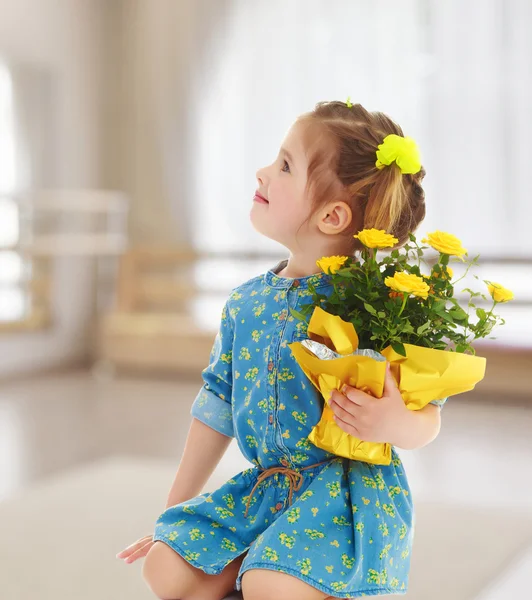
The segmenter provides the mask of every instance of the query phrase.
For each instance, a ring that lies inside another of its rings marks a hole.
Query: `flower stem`
[[[403,302],[400,310],[398,314],[398,318],[401,315],[406,305],[407,300],[408,296],[406,293],[403,293]]]

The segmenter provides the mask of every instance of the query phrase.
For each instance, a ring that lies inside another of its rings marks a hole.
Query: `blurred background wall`
[[[45,146],[39,148],[40,156],[46,157],[49,167],[36,181],[21,178],[25,160],[19,156],[14,180],[5,181],[9,155],[3,154],[0,193],[5,200],[0,217],[4,246],[16,245],[17,240],[13,238],[18,214],[10,211],[8,201],[23,190],[41,186],[99,188],[102,178],[100,149],[103,142],[102,114],[105,86],[102,78],[105,61],[104,32],[104,2],[62,1],[45,0],[41,2],[1,0],[0,5],[0,69],[4,94],[4,117],[7,121],[9,91],[10,73],[27,75],[27,80],[41,82],[46,89],[47,113],[41,113],[36,108],[36,129],[51,121]],[[67,363],[77,362],[87,356],[87,318],[90,314],[91,272],[83,257],[69,258],[59,256],[54,261],[51,297],[53,302],[54,327],[30,332],[14,333],[10,330],[0,337],[0,376]],[[20,279],[20,264],[15,256],[3,253],[0,257],[0,287],[2,321],[17,320],[22,315],[20,306],[23,302],[17,286],[10,285]],[[2,138],[6,141],[8,132],[4,128]]]
[[[520,299],[511,310],[522,320],[531,295],[529,284],[532,241],[527,232],[531,213],[527,187],[527,144],[532,126],[528,113],[532,84],[528,60],[532,43],[527,33],[532,7],[526,0],[406,1],[399,4],[390,1],[258,3],[239,0],[159,0],[152,2],[129,0],[16,3],[3,0],[0,40],[4,60],[46,76],[53,101],[47,119],[54,120],[46,151],[50,166],[40,181],[17,181],[7,194],[40,188],[120,190],[129,198],[129,246],[171,246],[217,256],[218,263],[195,262],[195,280],[221,269],[227,276],[208,312],[215,314],[230,283],[235,285],[258,265],[234,267],[235,257],[251,250],[259,257],[282,257],[282,248],[254,232],[247,215],[258,166],[270,163],[292,120],[320,100],[350,97],[371,109],[385,110],[421,145],[426,171],[427,216],[419,232],[441,228],[462,237],[472,257],[479,251],[492,279],[515,286]],[[12,336],[1,342],[12,348],[2,370],[6,373],[87,358],[92,348],[86,325],[94,317],[95,261],[80,253],[66,257],[58,251],[51,262],[54,330],[31,337]],[[524,331],[509,320],[514,336],[526,337]],[[65,301],[65,288],[73,288],[76,301]]]

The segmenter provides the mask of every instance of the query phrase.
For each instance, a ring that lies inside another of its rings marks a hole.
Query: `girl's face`
[[[280,243],[291,251],[301,248],[301,243],[309,227],[300,227],[309,218],[311,207],[306,195],[307,173],[308,162],[302,138],[304,124],[296,122],[291,128],[284,140],[276,160],[271,165],[261,168],[256,174],[258,187],[250,215],[251,221],[255,229],[260,233]]]

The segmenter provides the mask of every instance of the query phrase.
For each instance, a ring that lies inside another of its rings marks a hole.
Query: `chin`
[[[253,216],[253,210],[250,216],[250,220],[253,227],[258,233],[269,239],[282,245],[283,247],[288,248],[287,242],[286,244],[279,234],[279,231],[271,230],[273,228],[266,227],[264,223],[261,223],[259,219]]]

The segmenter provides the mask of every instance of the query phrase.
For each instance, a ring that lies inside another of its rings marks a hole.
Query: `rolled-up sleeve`
[[[232,413],[232,361],[234,333],[227,302],[223,309],[220,327],[214,342],[210,357],[210,365],[201,373],[204,383],[191,408],[191,415],[217,431],[229,437],[234,437],[234,433]]]
[[[442,399],[431,401],[430,404],[433,404],[437,406],[441,409],[448,399],[447,397]]]

